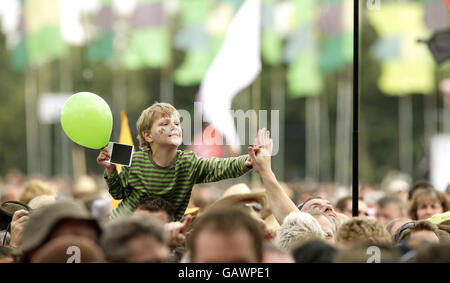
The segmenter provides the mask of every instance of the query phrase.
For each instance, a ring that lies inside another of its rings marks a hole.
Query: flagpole
[[[346,164],[345,156],[344,152],[345,144],[345,125],[346,127],[345,118],[345,102],[346,102],[344,94],[343,85],[344,83],[338,79],[337,90],[337,108],[336,127],[335,158],[335,182],[338,184],[344,185],[344,179]]]
[[[112,91],[113,109],[113,116],[115,121],[120,121],[120,111],[122,110],[126,111],[126,73],[122,65],[123,54],[124,54],[127,44],[126,39],[127,33],[127,29],[125,21],[121,16],[115,15],[119,18],[113,23],[113,27],[115,38],[115,44],[114,46],[116,50],[113,61],[112,76],[113,74],[113,87]],[[114,137],[118,136],[117,131]]]
[[[306,156],[305,160],[306,166],[306,179],[310,182],[315,183],[319,181],[320,171],[319,173],[320,147],[320,104],[317,96],[311,96],[306,98]]]
[[[350,80],[348,71],[345,71],[344,78],[342,79],[338,79],[337,94],[337,107],[335,153],[335,182],[346,187],[350,187],[349,173],[350,167],[350,161],[351,155],[350,151],[351,147],[351,102],[351,91]]]
[[[69,139],[66,137],[64,132],[60,123],[58,121],[56,129],[58,130],[54,129],[59,133],[54,135],[59,138],[60,144],[61,152],[56,154],[56,156],[59,161],[60,167],[56,163],[55,174],[59,169],[60,175],[67,177],[70,175],[70,146]],[[73,89],[72,64],[71,56],[69,47],[69,55],[61,58],[60,61],[60,88],[61,92],[66,93],[71,93]]]
[[[352,91],[350,74],[348,74],[347,79],[344,83],[343,87],[344,103],[344,141],[343,148],[344,152],[343,155],[345,160],[343,166],[345,166],[343,173],[343,183],[346,187],[350,187],[351,183],[352,153],[352,125],[353,119],[357,119],[352,113],[351,109],[352,107],[352,100],[353,98],[351,92]]]
[[[173,90],[174,86],[172,74],[173,74],[173,59],[172,61],[173,56],[172,39],[173,39],[174,33],[171,22],[172,22],[171,15],[167,15],[165,12],[165,16],[169,18],[166,23],[168,28],[170,41],[168,45],[170,57],[168,65],[165,67],[161,68],[160,75],[160,98],[161,102],[165,102],[174,105],[174,92]]]
[[[279,143],[278,148],[278,154],[275,156],[273,156],[273,168],[279,180],[284,180],[285,168],[285,142],[284,144],[285,136],[285,107],[286,91],[284,85],[285,84],[284,79],[285,78],[284,73],[283,67],[279,66],[280,67],[273,67],[271,70],[271,81],[272,86],[270,90],[271,92],[271,108],[279,112],[279,125],[274,125],[279,127],[278,137],[272,136],[272,139],[277,138]],[[271,115],[271,126],[273,117]],[[271,129],[272,135],[274,131]]]
[[[43,123],[37,114],[38,125],[39,124],[40,158],[40,173],[46,176],[51,176],[51,158],[52,156],[50,148],[52,146],[50,137],[51,133],[50,125]],[[38,102],[41,98],[43,93],[50,91],[50,72],[51,72],[49,63],[45,63],[47,64],[43,64],[39,72],[39,78],[38,97],[39,95]]]
[[[439,67],[436,67],[435,84],[436,82],[436,91],[439,98],[440,96],[442,100],[441,117],[441,132],[445,134],[449,134],[450,132],[450,111],[446,104],[445,96],[443,96],[443,92],[441,95],[440,88],[440,84],[441,80],[445,78],[445,74],[444,73],[440,71]],[[440,100],[438,99],[435,104],[434,104],[436,108],[436,112],[438,111],[439,107],[439,102]]]
[[[359,204],[359,143],[358,139],[359,133],[359,64],[359,27],[360,23],[359,16],[359,0],[354,0],[353,23],[353,92],[353,125],[352,146],[353,144],[352,153],[352,200],[352,216],[358,216]]]
[[[399,152],[400,168],[401,172],[407,173],[412,177],[413,161],[413,142],[412,144],[413,136],[413,117],[412,100],[411,95],[406,95],[398,98],[399,107],[398,111],[399,115],[399,132]]]
[[[27,151],[27,174],[31,175],[37,172],[39,166],[37,164],[39,161],[37,156],[38,152],[38,139],[35,138],[38,136],[38,131],[36,115],[36,80],[34,71],[32,68],[28,68],[25,72],[25,102],[26,114],[26,137]]]
[[[73,172],[73,176],[75,180],[79,178],[81,176],[86,175],[86,168],[85,151],[83,147],[76,144],[73,148],[72,152]]]
[[[423,96],[424,104],[424,122],[425,128],[424,126],[425,145],[427,148],[430,144],[431,139],[438,131],[438,122],[436,102],[434,95],[435,94],[431,94],[429,95],[425,95]]]
[[[321,156],[319,166],[320,177],[319,180],[324,181],[331,181],[331,176],[330,145],[329,124],[330,124],[328,112],[328,98],[326,92],[319,96],[319,103],[320,114],[319,125],[318,125],[320,133],[320,152]]]
[[[261,79],[260,81],[261,72],[255,79],[252,84],[251,88],[251,92],[252,110],[258,113],[261,108]],[[257,174],[253,171],[252,170],[251,181],[251,188],[255,188],[259,182],[259,178]],[[259,120],[259,115],[257,115],[256,121],[256,125],[248,125],[251,127],[255,127],[259,128],[260,127]],[[253,139],[252,141],[250,136],[249,139],[249,144],[253,144]],[[249,133],[251,132],[250,130]]]
[[[160,77],[160,101],[168,103],[174,105],[174,93],[173,89],[174,87],[172,75],[173,71],[172,62],[173,55],[172,40],[169,40],[169,47],[170,59],[168,65],[165,67],[161,68]],[[169,38],[172,39],[173,37],[173,33],[172,29],[171,20],[167,22],[169,33]]]

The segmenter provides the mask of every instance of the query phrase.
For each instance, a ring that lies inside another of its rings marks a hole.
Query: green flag
[[[18,71],[22,71],[26,69],[29,64],[29,60],[27,44],[26,31],[24,13],[23,4],[21,3],[19,15],[19,19],[18,24],[14,27],[14,31],[16,35],[18,35],[17,41],[14,42],[10,45],[11,49],[11,63],[13,70]]]
[[[335,35],[333,36],[328,36],[325,41],[321,49],[320,56],[319,65],[321,72],[329,72],[334,71],[339,69],[345,65],[346,61],[344,57],[344,43],[342,35]]]
[[[276,6],[275,8],[276,0],[264,0],[262,8],[262,15],[261,22],[262,20],[261,43],[261,55],[264,62],[270,65],[279,65],[282,61],[282,51],[283,41],[281,35],[276,31],[275,24],[275,16]]]
[[[213,56],[206,50],[191,50],[186,54],[185,58],[180,66],[176,70],[174,74],[174,80],[178,85],[187,86],[199,83],[203,78],[212,60]]]
[[[11,61],[12,67],[15,71],[22,71],[28,67],[29,62],[27,48],[26,38],[22,37],[16,46],[13,48],[12,53]]]
[[[291,97],[300,97],[317,95],[321,92],[323,87],[323,83],[318,66],[317,57],[313,52],[309,51],[305,51],[300,54],[295,61],[290,64],[287,71],[287,76],[288,92]]]
[[[94,62],[105,61],[109,61],[113,57],[115,52],[114,45],[114,35],[112,31],[113,30],[109,30],[104,32],[90,44],[86,54],[88,60]]]
[[[60,31],[60,0],[27,0],[24,5],[25,11],[25,20],[27,36],[26,44],[28,52],[30,65],[39,65],[47,62],[53,59],[63,56],[66,50],[66,46],[62,39]]]
[[[87,59],[92,62],[103,62],[112,60],[112,59],[115,54],[114,42],[113,23],[113,15],[112,0],[101,0],[101,6],[98,12],[92,17],[93,21],[94,27],[97,31],[97,35],[90,43],[87,49],[86,56]]]
[[[283,43],[282,39],[276,31],[272,29],[267,29],[262,32],[261,43],[261,52],[262,58],[267,64],[272,65],[279,65],[282,61],[282,54],[283,48],[282,50]]]
[[[166,21],[164,15],[163,4],[163,0],[140,0],[131,19],[131,24],[132,30],[130,34],[128,44],[123,59],[123,65],[128,69],[136,69],[149,67],[156,68],[167,66],[170,61],[170,32],[166,25]]]
[[[224,1],[213,7],[212,1],[206,0],[180,0],[180,16],[183,28],[176,33],[174,42],[175,48],[185,52],[185,56],[183,61],[176,69],[174,73],[174,80],[176,84],[184,86],[196,85],[200,83],[219,49],[223,41],[223,35],[212,35],[210,30],[217,27],[208,28],[208,24],[212,23],[208,19],[214,11],[217,15],[217,8],[221,3],[223,7],[231,8],[233,12],[237,3],[228,1]]]
[[[317,0],[293,0],[296,12],[294,21],[297,28],[291,35],[285,48],[285,61],[290,63],[287,70],[287,83],[288,93],[290,97],[300,97],[318,95],[321,91],[323,87],[322,79],[319,68],[319,62],[317,56],[317,44],[315,34],[313,30],[313,26],[317,19],[317,15],[318,9],[317,4]]]

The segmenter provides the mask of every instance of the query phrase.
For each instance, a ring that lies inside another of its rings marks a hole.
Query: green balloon
[[[113,121],[111,111],[107,103],[99,96],[95,94],[87,92],[82,92],[72,95],[64,104],[61,113],[61,121],[62,127],[67,136],[76,143],[82,146],[94,149],[100,149],[107,146],[112,132]]]

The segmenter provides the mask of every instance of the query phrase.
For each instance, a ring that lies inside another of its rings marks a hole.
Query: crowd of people
[[[12,172],[1,182],[0,217],[0,262],[36,263],[41,262],[175,262],[180,263],[203,262],[245,263],[376,262],[450,262],[450,191],[441,192],[424,180],[411,184],[400,180],[384,183],[378,188],[361,185],[358,206],[358,216],[352,217],[352,199],[348,189],[337,186],[326,185],[311,189],[302,184],[279,182],[271,167],[272,140],[268,131],[261,128],[247,155],[225,158],[200,158],[191,152],[178,150],[182,136],[176,111],[171,105],[157,103],[143,111],[137,125],[141,151],[134,155],[131,167],[123,167],[120,174],[115,165],[106,161],[111,157],[106,149],[100,152],[97,163],[106,169],[103,177],[81,176],[73,184],[62,178],[27,178],[17,172]],[[215,182],[244,175],[251,171],[259,175],[261,182],[256,186],[240,183],[234,184],[222,191]],[[112,199],[121,199],[118,205]]]

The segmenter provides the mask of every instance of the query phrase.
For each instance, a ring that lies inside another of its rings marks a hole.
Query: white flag
[[[219,131],[226,137],[227,141],[235,151],[239,151],[240,140],[236,133],[233,117],[230,112],[231,105],[233,97],[240,91],[252,83],[261,70],[260,49],[260,0],[246,0],[237,12],[230,25],[226,34],[223,45],[214,59],[205,76],[202,82],[200,90],[200,95],[203,106],[204,117],[208,121]]]

